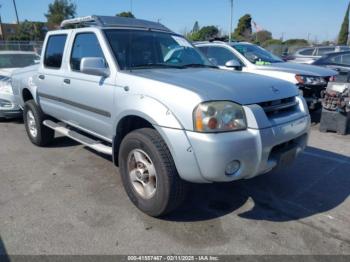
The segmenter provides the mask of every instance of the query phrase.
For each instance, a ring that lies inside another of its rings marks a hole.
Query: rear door
[[[41,65],[39,69],[36,81],[38,88],[37,92],[38,100],[42,109],[45,113],[54,117],[60,119],[64,118],[64,111],[65,105],[61,102],[62,94],[62,82],[64,78],[63,62],[63,58],[66,47],[67,40],[69,36],[68,33],[63,33],[61,34],[52,34],[48,36],[45,45],[45,50],[41,59]]]

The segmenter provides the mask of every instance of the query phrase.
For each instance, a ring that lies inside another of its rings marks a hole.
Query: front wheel
[[[23,117],[26,130],[27,134],[29,138],[32,143],[38,146],[45,146],[51,143],[54,138],[54,131],[51,129],[43,125],[43,121],[47,118],[40,108],[35,104],[34,100],[26,101],[23,112]]]
[[[150,216],[157,217],[167,214],[177,208],[184,200],[186,193],[186,182],[179,177],[173,159],[167,146],[156,130],[149,128],[144,128],[132,132],[123,139],[120,149],[119,156],[120,171],[124,187],[131,201],[142,211]]]

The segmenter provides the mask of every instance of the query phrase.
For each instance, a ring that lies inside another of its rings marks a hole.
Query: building
[[[14,23],[1,23],[0,26],[0,40],[10,40],[8,39],[16,35],[17,31],[19,27],[19,25]]]

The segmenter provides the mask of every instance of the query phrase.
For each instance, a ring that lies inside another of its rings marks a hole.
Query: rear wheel
[[[48,118],[36,104],[34,100],[30,100],[25,103],[23,114],[23,117],[26,130],[28,136],[32,143],[38,146],[45,146],[52,142],[54,138],[54,131],[43,125],[43,121]]]
[[[185,197],[187,187],[186,182],[181,179],[178,174],[172,157],[165,143],[156,130],[149,128],[144,128],[132,132],[125,137],[121,145],[119,155],[120,171],[124,187],[130,199],[140,210],[149,215],[156,217],[164,215],[176,209],[183,201]]]

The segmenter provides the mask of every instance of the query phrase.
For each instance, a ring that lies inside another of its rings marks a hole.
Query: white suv
[[[315,66],[292,63],[285,62],[285,61],[259,46],[250,43],[242,42],[236,42],[228,43],[217,41],[212,42],[199,42],[194,44],[209,58],[209,60],[213,63],[218,65],[221,69],[242,71],[276,78],[285,80],[298,86],[303,94],[311,110],[320,104],[321,91],[325,89],[329,80],[338,73],[335,71]]]

